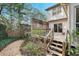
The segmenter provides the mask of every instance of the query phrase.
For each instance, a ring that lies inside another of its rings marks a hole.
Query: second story
[[[67,15],[68,5],[64,3],[61,3],[57,4],[53,6],[46,9],[47,13],[47,20],[49,21],[53,20],[57,20],[65,18],[67,18]]]

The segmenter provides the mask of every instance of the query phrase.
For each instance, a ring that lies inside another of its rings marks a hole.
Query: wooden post
[[[62,51],[63,49],[62,54],[64,57],[65,55],[66,45],[64,41],[63,44],[63,46]]]

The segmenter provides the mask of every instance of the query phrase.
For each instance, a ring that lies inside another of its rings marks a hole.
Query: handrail
[[[49,38],[47,37],[51,35],[50,34],[53,32],[52,28],[45,37],[45,38]]]
[[[48,49],[48,47],[52,41],[52,40],[54,37],[53,29],[51,29],[47,35],[45,37],[45,42],[44,42],[46,45],[46,49]],[[48,38],[51,34],[50,40],[48,44],[46,44],[46,40],[48,40]],[[52,39],[52,37],[53,37],[53,38]]]
[[[53,29],[51,29],[46,36],[39,36],[42,37],[44,40],[44,44],[45,44],[47,48],[45,49],[47,49],[52,40],[54,36],[54,34]],[[46,40],[47,41],[50,36],[50,40],[48,44],[46,44]],[[39,37],[38,33],[37,35],[36,33],[35,37]],[[33,35],[34,35],[34,34],[33,33]]]

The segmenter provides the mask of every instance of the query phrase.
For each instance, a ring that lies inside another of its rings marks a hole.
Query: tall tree
[[[0,18],[4,21],[5,21],[6,24],[6,21],[8,25],[11,30],[14,30],[15,27],[19,29],[21,29],[21,21],[28,20],[25,22],[31,21],[33,17],[34,18],[35,18],[43,20],[45,19],[45,15],[44,15],[37,9],[32,7],[32,5],[28,3],[27,4],[21,3],[7,3],[9,4],[5,3],[6,4],[2,3],[4,4],[0,4]],[[7,11],[5,12],[3,14],[3,11]],[[7,15],[9,17],[4,17]]]

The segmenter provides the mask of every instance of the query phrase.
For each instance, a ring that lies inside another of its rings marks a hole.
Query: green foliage
[[[79,43],[76,49],[75,48],[76,52],[76,55],[79,56]]]
[[[42,48],[41,48],[36,44],[32,42],[28,42],[23,48],[26,49],[27,56],[28,55],[32,56],[31,55],[39,56],[44,55],[44,52]]]
[[[76,32],[77,36],[79,36],[79,31]]]
[[[74,56],[79,55],[79,44],[76,44],[78,45],[74,47],[76,48],[71,48],[71,43],[74,42],[75,38],[76,39],[78,40],[79,34],[79,32],[74,30],[73,31],[70,35],[69,33],[69,37],[66,39],[69,40],[68,43],[68,47],[67,52],[68,50],[68,55],[73,55]],[[77,42],[76,41],[76,43],[77,43]]]
[[[0,30],[5,30],[6,29],[6,25],[0,24]]]
[[[70,55],[71,55],[75,56],[76,54],[76,48],[71,48],[70,51]]]
[[[8,36],[6,32],[6,26],[2,24],[0,24],[0,40],[7,37]]]
[[[9,35],[4,31],[0,31],[0,40],[7,37]]]
[[[0,18],[4,21],[4,25],[6,23],[7,24],[7,27],[10,27],[7,29],[14,30],[15,26],[14,26],[14,22],[16,20],[16,22],[15,25],[16,25],[16,27],[19,29],[21,28],[20,24],[22,20],[26,20],[27,19],[27,22],[32,20],[32,18],[37,18],[37,19],[44,20],[45,19],[45,15],[42,14],[42,12],[39,11],[38,9],[32,7],[32,5],[28,3],[27,4],[24,4],[24,3],[11,3],[11,4],[8,3],[8,4],[7,3],[2,3],[2,4],[0,4],[0,15],[1,17]],[[3,11],[6,15],[3,14]],[[6,9],[4,10],[4,9]],[[7,10],[5,11],[5,10]],[[25,15],[25,17],[24,16]],[[4,17],[3,17],[4,16]]]
[[[46,31],[47,30],[39,29],[35,29],[31,30],[33,34],[37,34],[43,36],[41,35],[45,35]]]
[[[14,38],[16,37],[7,37],[1,40],[0,41],[0,49],[4,47],[11,42],[17,39]]]
[[[79,56],[79,45],[75,48],[71,48],[70,51],[69,51],[71,56]]]
[[[31,35],[32,34],[28,33],[27,34],[22,36],[22,37],[19,38],[22,39],[23,39],[27,41],[31,40]]]
[[[31,35],[32,34],[28,33],[24,36],[28,39],[31,39]]]

